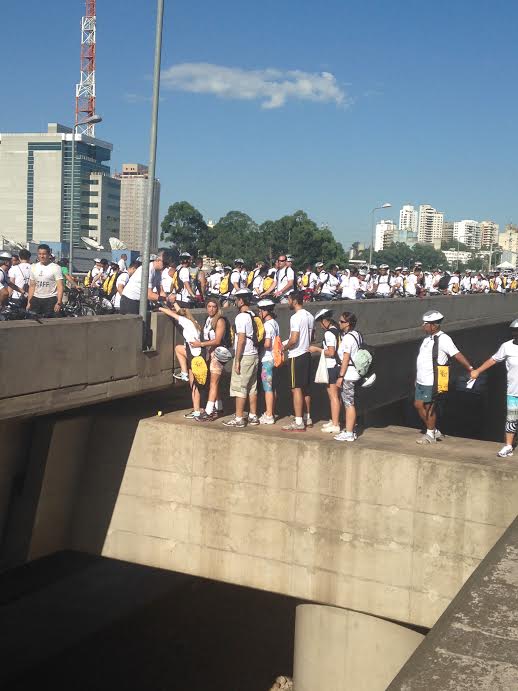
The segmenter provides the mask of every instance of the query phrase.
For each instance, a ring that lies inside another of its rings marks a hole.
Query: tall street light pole
[[[86,125],[94,125],[102,122],[102,117],[98,115],[93,115],[85,120],[84,122],[78,123],[73,126],[72,133],[71,160],[70,198],[69,238],[69,272],[71,276],[73,272],[73,231],[74,209],[75,177],[75,152],[76,148],[75,143],[77,128]],[[81,201],[80,203],[80,215],[81,213]]]
[[[373,245],[374,245],[375,238],[374,215],[377,210],[388,208],[392,207],[391,203],[387,202],[371,210],[371,241],[369,255],[369,265],[372,264]]]
[[[158,121],[162,43],[164,6],[164,0],[157,0],[157,10],[153,91],[153,97],[150,142],[150,158],[148,176],[148,212],[144,238],[142,257],[142,268],[140,302],[139,313],[143,321],[145,336],[147,329],[147,320],[149,268],[150,247],[153,218],[154,184],[155,179]]]

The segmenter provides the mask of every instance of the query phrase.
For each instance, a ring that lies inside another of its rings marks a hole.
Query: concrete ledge
[[[518,499],[518,468],[514,462],[495,458],[499,445],[451,438],[433,447],[416,447],[417,432],[401,428],[370,429],[354,444],[338,444],[316,429],[293,436],[280,432],[280,426],[231,431],[217,423],[201,425],[185,420],[180,412],[141,421],[138,425],[120,487],[112,484],[109,453],[90,464],[83,480],[72,547],[126,560],[241,584],[430,627],[515,516]],[[108,531],[97,507],[101,505],[114,505]]]

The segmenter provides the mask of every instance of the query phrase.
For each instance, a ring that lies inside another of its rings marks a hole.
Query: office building
[[[504,232],[500,233],[499,232],[498,243],[504,251],[518,253],[518,226],[511,224],[506,224]]]
[[[480,222],[481,236],[481,247],[489,247],[498,244],[499,229],[499,225],[492,221],[487,220]]]
[[[129,249],[141,251],[143,247],[143,240],[148,218],[148,168],[140,164],[123,164],[121,173],[116,175],[121,184],[120,201],[120,238]],[[153,214],[151,237],[151,249],[156,250],[158,246],[158,220],[160,196],[160,182],[156,179],[154,183]]]
[[[439,249],[442,240],[444,217],[443,213],[438,211],[429,205],[419,205],[418,232],[418,242],[432,244]]]
[[[403,205],[400,211],[398,231],[394,235],[394,242],[403,242],[412,246],[417,242],[418,220],[418,213],[413,205]]]
[[[464,251],[460,250],[459,251],[451,249],[453,250],[443,250],[444,255],[445,255],[450,267],[456,268],[457,264],[460,262],[468,265],[472,258],[471,252]]]
[[[454,237],[453,233],[454,229],[454,223],[449,221],[443,221],[442,243],[446,243],[448,247],[453,246],[453,241]]]
[[[384,249],[394,242],[394,237],[397,232],[397,226],[392,220],[381,220],[376,224],[374,250],[379,251]]]
[[[461,220],[463,221],[454,222],[454,229],[453,233],[455,242],[456,241],[463,243],[473,250],[479,250],[481,247],[481,232],[480,225],[477,221],[471,220]]]
[[[0,133],[0,224],[3,234],[16,241],[24,244],[31,241],[68,242],[70,237],[72,129],[56,123],[50,123],[46,133]],[[91,182],[110,175],[109,163],[113,146],[109,142],[77,133],[75,139],[76,153],[75,157],[73,213],[72,217],[74,246],[82,246],[80,236],[89,235],[100,242],[104,213],[102,206],[104,197],[94,194],[99,186]],[[106,226],[113,235],[117,235],[116,223],[109,224],[106,217]]]

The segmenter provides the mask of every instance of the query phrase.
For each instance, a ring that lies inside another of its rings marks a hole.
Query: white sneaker
[[[323,424],[321,429],[324,430],[329,427],[333,426],[332,420],[329,420],[329,421]]]
[[[342,442],[353,442],[357,439],[357,435],[355,433],[344,430],[335,436],[334,435],[334,440]]]
[[[332,425],[325,428],[322,428],[322,432],[327,433],[336,434],[340,433],[340,426],[336,426]]]
[[[312,428],[313,426],[313,422],[311,418],[310,417],[308,418],[304,418],[303,421],[307,429],[308,428]]]
[[[179,380],[188,382],[189,380],[189,376],[187,372],[182,372],[179,374],[176,373],[172,375],[174,378]]]
[[[497,454],[498,457],[512,457],[513,455],[513,447],[509,445],[504,445],[504,446]]]
[[[442,441],[445,439],[445,435],[442,434],[439,430],[435,430],[435,437],[436,441]]]
[[[275,424],[275,420],[274,416],[268,416],[264,414],[260,417],[259,422],[260,424],[271,425]]]

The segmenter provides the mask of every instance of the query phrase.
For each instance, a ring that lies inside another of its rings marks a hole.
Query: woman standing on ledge
[[[487,360],[479,367],[471,371],[471,379],[476,380],[480,374],[500,362],[505,361],[507,372],[507,416],[505,428],[505,444],[497,455],[500,457],[509,457],[513,456],[515,436],[518,430],[518,319],[514,319],[510,325],[512,339],[503,343],[495,354]]]

